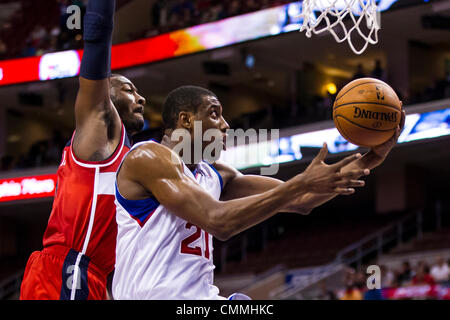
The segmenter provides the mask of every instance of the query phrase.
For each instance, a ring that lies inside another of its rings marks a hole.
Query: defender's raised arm
[[[114,22],[115,0],[90,0],[87,6],[84,22],[83,36],[84,40],[84,51],[80,71],[80,86],[75,105],[76,131],[73,144],[73,148],[76,155],[83,160],[92,161],[100,161],[106,159],[115,149],[119,142],[121,134],[121,122],[118,113],[115,109],[110,98],[110,85],[109,78],[111,74],[111,55],[112,35]]]

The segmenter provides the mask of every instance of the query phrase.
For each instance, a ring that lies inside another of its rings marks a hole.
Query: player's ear
[[[181,127],[182,127],[190,131],[193,129],[193,120],[192,113],[187,111],[181,111],[179,114],[178,120]]]

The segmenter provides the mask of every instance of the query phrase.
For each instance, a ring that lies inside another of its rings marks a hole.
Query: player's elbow
[[[216,222],[211,228],[212,231],[210,233],[217,239],[221,241],[226,241],[230,239],[233,235],[231,231],[223,224],[218,222]]]
[[[209,221],[210,233],[217,239],[221,241],[225,241],[229,239],[233,236],[233,232],[229,222],[225,220],[225,215],[221,207],[220,209],[215,210],[210,214]]]
[[[221,230],[216,232],[215,233],[214,237],[219,240],[222,241],[226,241],[230,239],[233,235],[231,232],[223,231],[225,230]]]
[[[302,215],[309,215],[313,209],[314,208],[303,208],[299,210],[298,213]]]

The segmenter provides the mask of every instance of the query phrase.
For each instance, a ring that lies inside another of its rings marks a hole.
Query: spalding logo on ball
[[[391,138],[394,134],[400,122],[402,105],[395,91],[387,84],[377,79],[371,78],[361,78],[348,83],[345,87],[341,89],[337,96],[333,106],[333,119],[337,129],[345,139],[354,144],[363,147],[372,147],[382,144]]]

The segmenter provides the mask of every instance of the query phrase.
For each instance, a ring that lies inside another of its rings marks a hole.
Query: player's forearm
[[[224,193],[221,199],[226,201],[260,194],[266,192],[275,188],[284,183],[284,181],[275,178],[263,176],[249,175],[241,175],[228,182]],[[308,213],[309,207],[303,205],[301,201],[293,205],[289,204],[280,209],[281,212],[291,212],[303,214]],[[301,199],[305,198],[303,196]]]
[[[100,80],[108,78],[111,72],[111,50],[114,14],[115,8],[115,0],[89,0],[86,13],[84,19],[84,28],[83,32],[84,46],[84,51],[80,71],[80,76],[90,80]]]
[[[285,211],[290,212],[294,212],[304,214],[309,214],[314,208],[318,207],[331,200],[335,198],[338,194],[337,193],[323,194],[307,193],[298,200],[297,202],[291,203],[285,209]],[[341,172],[348,172],[367,168],[372,169],[376,167],[381,164],[385,159],[371,152],[368,152],[363,156],[359,159],[352,162],[346,166],[341,169]]]
[[[221,239],[227,239],[271,217],[281,210],[286,204],[296,197],[300,197],[307,192],[307,188],[304,182],[291,180],[263,193],[243,198],[221,202],[213,212],[214,228],[216,232],[215,236]]]
[[[297,213],[305,215],[309,214],[314,208],[318,207],[327,202],[335,198],[339,194],[321,194],[307,193],[299,199],[296,203],[288,205],[287,207],[282,210],[285,212],[290,212]]]

